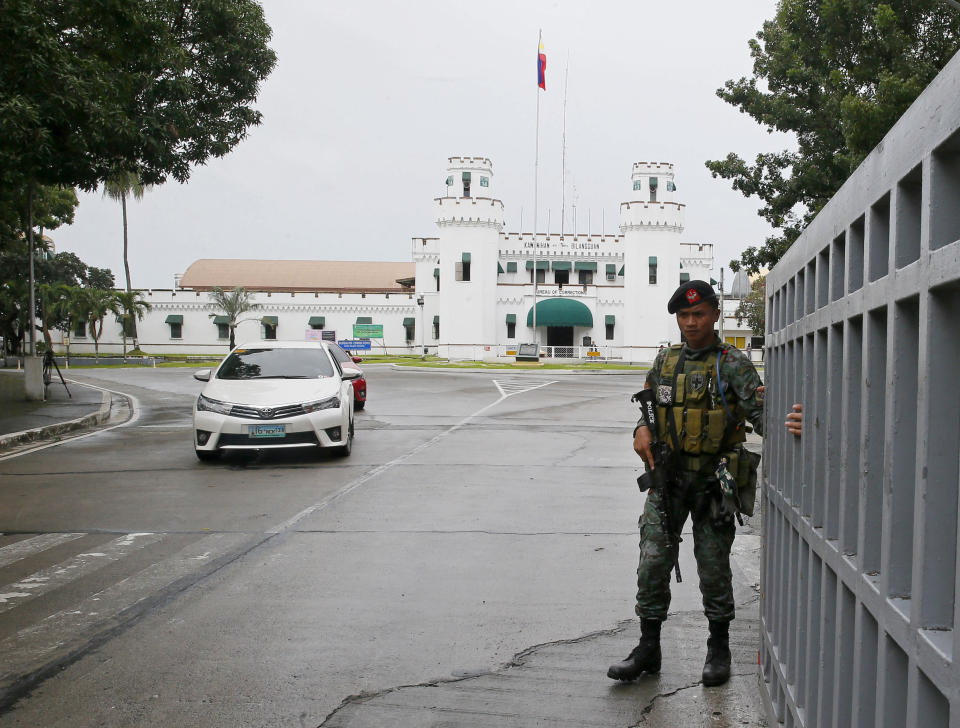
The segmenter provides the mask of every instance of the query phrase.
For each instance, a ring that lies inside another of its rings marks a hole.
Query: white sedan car
[[[207,382],[197,400],[193,411],[194,443],[197,457],[203,461],[216,459],[223,450],[311,447],[333,448],[343,455],[350,455],[354,433],[353,408],[354,389],[351,382],[360,372],[342,369],[330,352],[326,342],[258,341],[236,347],[215,370],[199,370],[193,374],[196,379]]]

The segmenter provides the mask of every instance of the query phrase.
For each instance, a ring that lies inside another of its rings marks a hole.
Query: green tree
[[[796,150],[759,153],[752,165],[733,152],[724,159],[705,162],[713,176],[731,180],[733,188],[748,197],[756,196],[762,204],[758,212],[778,232],[759,245],[748,247],[730,268],[756,273],[763,267],[773,267],[803,230],[960,46],[960,14],[941,0],[780,0],[774,20],[767,21],[750,45],[754,77],[728,81],[716,94],[769,129],[796,134]]]
[[[15,354],[22,351],[23,342],[28,320],[27,313],[29,309],[29,294],[26,279],[11,278],[0,283],[0,332],[3,336],[7,354]]]
[[[745,319],[754,336],[762,336],[765,332],[765,276],[758,276],[752,281],[750,294],[741,300],[735,312],[739,327]]]
[[[89,328],[89,334],[94,341],[95,351],[95,358],[99,358],[99,341],[102,336],[104,320],[109,313],[119,317],[122,311],[116,292],[93,288],[83,288],[77,300],[77,310],[82,320],[86,321]]]
[[[142,199],[147,188],[135,173],[127,171],[117,171],[104,182],[104,194],[112,199],[120,201],[122,210],[123,238],[123,259],[125,278],[127,300],[131,300],[132,292],[128,253],[128,236],[127,197],[131,194],[136,201]],[[134,341],[134,347],[138,349],[137,334],[137,317],[131,315],[125,321],[125,326],[129,323],[131,335]],[[127,328],[124,328],[124,357],[126,350],[126,340]]]
[[[46,346],[52,349],[53,345],[52,338],[50,333],[51,329],[63,329],[69,326],[69,312],[70,302],[74,288],[64,283],[41,283],[38,287],[38,297],[40,312],[40,328]]]
[[[158,184],[170,177],[182,182],[189,178],[191,166],[228,153],[262,117],[253,107],[260,84],[274,67],[277,58],[267,44],[272,33],[256,0],[97,0],[66,2],[59,0],[4,0],[0,14],[0,37],[3,41],[0,69],[0,189],[19,190],[26,201],[28,258],[34,255],[34,204],[42,185],[92,190],[118,169],[136,170],[143,183]],[[33,297],[33,263],[28,263],[31,301]]]
[[[117,321],[121,324],[123,341],[123,357],[126,358],[127,352],[126,345],[128,334],[134,339],[134,349],[139,349],[139,344],[137,338],[136,322],[143,319],[145,312],[152,309],[152,304],[144,299],[141,291],[121,291],[115,293],[119,306],[120,312],[117,316]]]
[[[58,0],[5,0],[0,18],[0,34],[4,48],[0,66],[0,175],[33,185],[46,184],[93,189],[119,169],[136,170],[143,183],[156,184],[171,176],[182,182],[189,177],[191,166],[228,153],[262,117],[253,107],[260,85],[274,67],[277,58],[267,44],[271,35],[260,5],[253,0],[98,0],[77,3]]]
[[[259,308],[259,304],[254,303],[251,298],[251,294],[242,287],[236,287],[228,292],[217,286],[210,294],[211,301],[215,309],[227,317],[229,329],[229,347],[231,351],[235,346],[235,331],[239,318],[243,313]],[[218,315],[217,312],[209,314],[211,319]]]

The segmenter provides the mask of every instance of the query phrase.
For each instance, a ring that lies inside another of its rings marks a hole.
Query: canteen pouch
[[[726,458],[729,471],[735,480],[740,512],[744,515],[750,517],[754,515],[755,510],[757,479],[760,456],[744,448],[720,453],[720,458]]]

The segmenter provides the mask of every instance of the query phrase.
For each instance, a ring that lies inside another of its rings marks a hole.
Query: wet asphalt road
[[[629,445],[635,410],[628,396],[643,384],[640,375],[603,376],[422,373],[370,366],[368,409],[358,413],[355,448],[349,459],[295,450],[200,464],[191,450],[190,407],[201,386],[187,370],[110,370],[73,376],[135,396],[138,414],[125,426],[0,463],[0,726],[315,726],[336,724],[338,707],[350,696],[470,676],[503,667],[528,648],[617,628],[632,617],[638,515],[643,501],[635,486],[638,462]],[[632,647],[632,633],[597,659],[597,685],[607,691],[605,667]],[[674,609],[696,611],[700,602],[694,579],[674,588]],[[737,598],[747,604],[754,592],[747,587]]]

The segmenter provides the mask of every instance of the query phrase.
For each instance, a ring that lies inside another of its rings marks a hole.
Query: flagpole
[[[563,111],[562,152],[561,163],[561,227],[560,232],[562,238],[565,230],[565,168],[566,146],[566,122],[567,92],[569,65],[569,50],[565,72],[564,88]]]
[[[535,176],[533,223],[533,269],[532,273],[533,287],[533,297],[532,320],[534,331],[534,342],[537,348],[537,359],[539,362],[539,336],[537,326],[537,313],[536,309],[537,301],[537,264],[538,260],[537,251],[537,226],[539,171],[539,128],[540,94],[539,78],[536,89],[537,102],[536,111]],[[537,51],[538,73],[539,77],[540,53],[542,42],[542,28],[538,32],[538,44]]]

